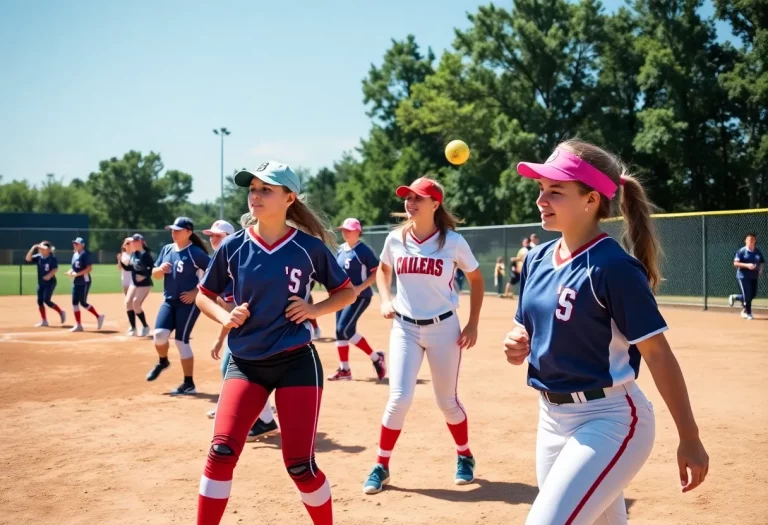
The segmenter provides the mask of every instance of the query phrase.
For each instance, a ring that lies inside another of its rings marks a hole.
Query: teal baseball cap
[[[266,184],[284,186],[290,191],[298,194],[301,190],[301,186],[299,178],[289,166],[283,163],[275,161],[267,161],[260,165],[253,171],[245,169],[238,172],[234,177],[235,184],[241,187],[249,187],[251,181],[254,177],[258,178]]]

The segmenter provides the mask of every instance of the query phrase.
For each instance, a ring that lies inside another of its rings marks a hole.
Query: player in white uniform
[[[475,460],[469,448],[467,414],[457,395],[459,369],[463,350],[471,348],[476,343],[478,322],[484,294],[484,282],[478,263],[464,238],[455,231],[457,221],[442,204],[444,192],[439,183],[427,178],[419,178],[408,187],[400,186],[395,193],[405,200],[405,214],[397,214],[408,218],[403,225],[388,235],[380,256],[380,264],[377,274],[377,287],[380,294],[382,316],[393,320],[390,338],[390,395],[382,420],[377,461],[363,487],[364,494],[379,493],[390,480],[389,461],[413,398],[418,373],[425,353],[429,363],[436,402],[442,411],[457,447],[456,484],[468,484],[474,480]],[[469,320],[462,331],[457,314],[458,296],[453,280],[457,266],[465,273],[471,288]],[[397,295],[391,298],[392,271],[397,274]]]
[[[521,276],[516,326],[503,341],[508,362],[517,366],[528,360],[528,385],[541,392],[536,452],[538,495],[525,522],[529,525],[595,524],[620,525],[628,523],[623,491],[649,457],[655,437],[655,420],[652,406],[635,381],[644,360],[676,424],[680,440],[677,456],[682,492],[688,492],[705,480],[709,459],[700,440],[680,367],[663,333],[668,327],[659,311],[653,293],[659,283],[658,244],[651,225],[650,206],[640,182],[628,175],[621,160],[593,145],[575,139],[561,143],[545,164],[519,163],[519,174],[539,181],[540,192],[537,201],[544,230],[561,232],[562,238],[535,247],[526,255]],[[599,220],[611,216],[611,202],[618,193],[633,256],[599,229]]]
[[[130,270],[126,270],[124,266],[130,263],[131,256],[133,249],[133,238],[130,237],[125,238],[121,248],[121,253],[116,256],[118,261],[117,266],[121,273],[121,284],[123,291],[125,297],[132,282],[132,275]]]

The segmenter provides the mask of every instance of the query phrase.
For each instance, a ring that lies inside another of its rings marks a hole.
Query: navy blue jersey
[[[44,257],[38,253],[32,256],[33,261],[37,267],[38,284],[51,284],[56,283],[55,273],[49,281],[44,281],[43,277],[48,274],[52,270],[58,268],[58,262],[56,257],[51,253],[46,257]]]
[[[262,359],[283,351],[300,347],[311,342],[311,326],[309,321],[298,325],[287,318],[285,312],[290,303],[289,298],[296,295],[308,301],[312,285],[315,281],[323,285],[332,293],[344,287],[349,281],[347,274],[336,262],[332,253],[321,240],[298,230],[291,229],[287,235],[270,246],[255,234],[254,229],[250,227],[227,237],[213,256],[213,260],[200,283],[200,290],[208,296],[214,298],[224,292],[230,278],[233,284],[234,299],[236,306],[248,302],[250,315],[243,326],[231,330],[228,337],[228,345],[233,355],[245,359]]]
[[[751,270],[744,268],[737,268],[737,278],[744,279],[757,279],[759,276],[759,265],[765,263],[765,258],[760,250],[757,248],[753,251],[748,250],[745,245],[735,253],[734,261],[746,264],[755,264],[755,269]]]
[[[336,258],[337,263],[346,271],[351,281],[354,286],[359,286],[370,276],[372,271],[378,268],[379,261],[372,249],[362,242],[358,242],[355,246],[350,248],[346,242],[337,249]],[[368,287],[358,295],[364,298],[369,298],[373,296],[372,288]]]
[[[164,300],[179,300],[181,293],[195,289],[199,282],[197,271],[206,269],[210,262],[210,257],[199,247],[193,244],[189,244],[182,250],[176,250],[174,243],[169,243],[162,248],[155,262],[155,267],[159,267],[166,262],[170,263],[172,272],[164,274]]]
[[[93,263],[91,263],[90,253],[86,250],[79,252],[74,252],[72,256],[71,267],[73,271],[77,273],[82,271]],[[90,273],[88,273],[74,278],[73,284],[78,285],[82,285],[91,282],[91,278]]]
[[[135,287],[144,287],[153,285],[151,278],[152,268],[154,265],[154,260],[150,253],[145,251],[140,252],[133,252],[130,257],[129,265],[122,265],[124,269],[131,271],[132,281]]]
[[[230,303],[234,302],[234,297],[233,282],[230,278],[226,283],[224,290],[220,295],[223,300]]]
[[[530,337],[528,384],[534,388],[551,392],[570,393],[621,385],[638,378],[641,357],[636,344],[667,329],[666,323],[659,311],[642,265],[605,233],[563,260],[559,256],[559,239],[536,247],[527,254],[522,270],[518,309],[514,320],[525,327]]]

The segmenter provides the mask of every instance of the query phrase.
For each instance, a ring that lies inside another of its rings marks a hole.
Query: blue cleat
[[[457,485],[464,485],[472,483],[474,479],[475,458],[469,457],[459,455],[457,461],[457,468],[454,483]]]
[[[388,470],[381,464],[376,464],[369,475],[369,476],[363,487],[363,493],[371,495],[376,494],[382,491],[384,486],[388,484],[390,480],[390,475]]]

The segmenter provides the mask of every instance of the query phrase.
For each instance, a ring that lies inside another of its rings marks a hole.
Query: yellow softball
[[[462,140],[457,139],[448,143],[445,149],[445,154],[448,161],[454,165],[462,165],[467,161],[470,155],[470,151],[468,145]]]

